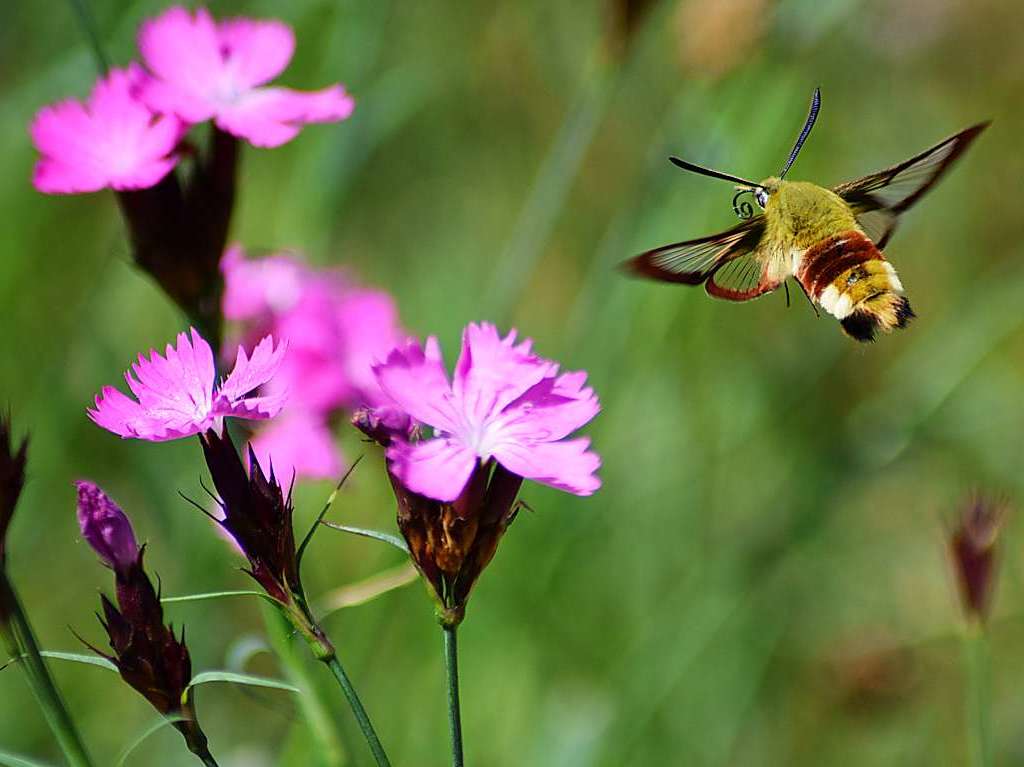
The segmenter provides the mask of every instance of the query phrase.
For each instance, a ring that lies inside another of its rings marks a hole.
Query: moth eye
[[[765,208],[768,200],[768,193],[763,189],[756,189],[754,194],[756,201],[761,208]]]

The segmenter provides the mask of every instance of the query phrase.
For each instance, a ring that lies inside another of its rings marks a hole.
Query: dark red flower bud
[[[285,604],[292,602],[294,596],[301,593],[292,520],[293,514],[290,492],[285,493],[271,468],[270,477],[266,476],[253,451],[249,448],[249,469],[248,473],[227,431],[221,436],[210,430],[201,438],[207,465],[219,496],[219,502],[224,514],[219,523],[234,539],[250,563],[249,573],[272,597]]]
[[[979,496],[970,500],[965,506],[955,526],[950,533],[949,545],[964,611],[969,620],[984,623],[989,616],[997,569],[997,548],[999,536],[1007,511],[1006,506]]]
[[[175,719],[174,725],[182,734],[190,750],[199,755],[208,754],[207,739],[198,724],[193,703],[187,693],[192,676],[191,661],[182,629],[181,639],[175,636],[173,625],[165,625],[159,595],[143,568],[143,550],[139,550],[136,560],[128,566],[116,568],[117,607],[105,595],[101,596],[102,612],[100,619],[107,633],[112,654],[107,654],[93,647],[94,651],[111,661],[117,668],[123,680],[148,700],[153,707],[162,714]]]
[[[453,503],[445,503],[411,492],[389,470],[389,475],[397,503],[398,526],[407,543],[413,562],[433,591],[437,602],[439,619],[446,625],[456,625],[462,621],[466,604],[473,586],[494,555],[501,538],[514,519],[518,510],[516,498],[523,479],[493,461],[476,467],[461,495]]]
[[[185,186],[180,183],[177,172],[171,172],[152,188],[117,192],[118,200],[129,230],[134,260],[139,267],[151,275],[161,288],[192,320],[216,348],[221,338],[223,279],[219,266],[226,244],[235,195],[235,179],[238,156],[237,138],[213,128],[210,151],[196,158],[194,170]]]
[[[16,450],[12,441],[11,423],[8,417],[0,416],[0,567],[5,559],[5,544],[6,534],[24,483],[27,454],[28,438],[24,438]]]

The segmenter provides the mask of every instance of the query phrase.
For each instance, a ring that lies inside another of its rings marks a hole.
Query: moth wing
[[[879,248],[883,248],[894,231],[899,216],[913,205],[937,182],[989,123],[985,122],[970,127],[942,141],[908,160],[865,177],[838,185],[832,190],[850,205],[860,225]]]
[[[723,263],[710,274],[704,285],[706,293],[714,297],[737,302],[751,300],[774,290],[791,274],[783,254],[765,244],[761,244],[753,250]]]
[[[778,280],[762,284],[761,275],[765,273],[762,242],[765,228],[764,217],[758,215],[726,231],[705,237],[671,244],[647,251],[626,262],[626,267],[635,274],[666,282],[694,285],[703,284],[710,295],[737,301],[749,300],[778,286]]]

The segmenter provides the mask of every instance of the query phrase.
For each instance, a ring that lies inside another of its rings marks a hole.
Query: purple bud
[[[123,571],[135,564],[139,558],[139,549],[129,520],[120,508],[94,483],[87,481],[79,481],[75,483],[78,491],[78,508],[77,515],[82,535],[105,563],[116,571]]]
[[[384,406],[375,408],[361,407],[354,412],[352,418],[352,424],[372,440],[385,447],[397,439],[408,441],[414,437],[416,432],[416,426],[405,412],[393,407]]]

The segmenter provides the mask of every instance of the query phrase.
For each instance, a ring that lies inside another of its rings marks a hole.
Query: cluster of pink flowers
[[[334,440],[331,425],[341,413],[363,406],[377,406],[383,401],[372,370],[373,363],[383,358],[404,336],[399,326],[396,305],[387,293],[360,287],[339,271],[315,270],[291,255],[277,254],[250,260],[238,246],[227,251],[221,264],[225,282],[223,309],[225,318],[243,323],[245,342],[269,334],[288,343],[288,351],[273,381],[266,388],[269,393],[287,392],[287,402],[279,417],[255,435],[252,445],[262,464],[271,465],[280,476],[296,475],[314,478],[338,478],[344,470],[344,460]]]
[[[141,27],[138,42],[143,64],[112,70],[98,81],[87,102],[65,101],[40,110],[29,131],[41,157],[35,169],[34,184],[41,192],[65,194],[95,191],[109,187],[120,191],[153,187],[177,165],[179,142],[189,126],[212,120],[218,129],[260,147],[276,147],[293,139],[304,124],[345,120],[353,111],[354,101],[339,84],[312,93],[264,85],[282,72],[295,50],[292,30],[281,21],[238,19],[216,22],[204,8],[193,12],[174,6]]]

